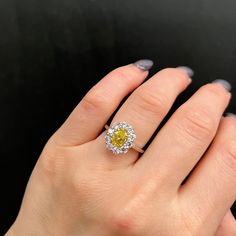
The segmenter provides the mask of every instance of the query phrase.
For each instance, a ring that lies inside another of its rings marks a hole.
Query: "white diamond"
[[[105,138],[106,143],[106,147],[112,151],[113,153],[117,154],[121,153],[125,153],[129,150],[128,149],[132,147],[133,145],[134,140],[136,137],[134,130],[131,125],[130,125],[125,122],[117,122],[119,123],[115,123],[110,127],[109,128]],[[127,130],[128,138],[126,142],[119,148],[115,147],[111,142],[113,135],[116,130],[120,129],[122,128]]]

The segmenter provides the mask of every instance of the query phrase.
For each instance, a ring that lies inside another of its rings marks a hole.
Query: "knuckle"
[[[119,67],[115,69],[111,72],[111,73],[113,77],[121,78],[121,79],[125,81],[129,81],[133,79],[132,77],[135,75],[130,71],[126,70],[125,71],[123,67]]]
[[[154,93],[153,92],[149,92],[143,89],[142,91],[141,88],[138,92],[138,90],[134,92],[136,108],[138,111],[136,112],[144,111],[148,113],[145,115],[149,115],[149,114],[160,117],[163,117],[168,111],[169,106],[170,102],[167,97],[167,96],[160,92]]]
[[[216,122],[212,116],[207,110],[203,109],[199,109],[197,110],[189,110],[183,117],[182,125],[183,131],[193,138],[198,140],[201,141],[213,136],[216,130],[217,126]]]
[[[229,227],[225,220],[222,220],[220,224],[217,229],[217,232],[215,236],[229,235],[226,233],[229,231]],[[232,236],[235,236],[236,234],[236,226],[233,232],[232,230]]]
[[[116,215],[113,217],[112,224],[114,228],[115,232],[123,234],[126,233],[130,233],[134,231],[134,224],[133,220],[131,216],[118,216]]]
[[[114,232],[118,234],[119,235],[125,235],[136,236],[141,235],[142,232],[144,232],[147,224],[147,221],[145,224],[145,219],[140,219],[137,213],[133,211],[134,212],[122,210],[122,212],[117,213],[113,214],[112,221],[111,219],[111,224]]]
[[[93,91],[89,91],[82,100],[81,103],[82,108],[86,111],[89,112],[98,111],[102,111],[107,107],[108,99],[100,93]]]

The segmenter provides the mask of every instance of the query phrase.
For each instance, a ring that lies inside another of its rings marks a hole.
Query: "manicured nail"
[[[215,80],[211,83],[218,83],[222,85],[226,90],[230,91],[232,87],[231,85],[228,81],[220,79],[216,79],[218,80]]]
[[[146,71],[150,70],[153,65],[154,64],[152,60],[146,59],[143,59],[139,60],[134,63],[132,63],[140,69],[144,71]]]
[[[228,112],[228,113],[225,114],[225,116],[230,117],[236,118],[236,114]]]
[[[182,70],[185,71],[185,72],[189,77],[193,77],[194,75],[194,71],[190,68],[186,66],[178,66],[177,68]]]

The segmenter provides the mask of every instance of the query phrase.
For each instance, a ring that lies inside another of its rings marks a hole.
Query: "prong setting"
[[[116,122],[118,123],[114,123],[107,131],[105,138],[106,148],[110,150],[115,154],[118,154],[127,153],[130,148],[133,147],[134,143],[135,138],[136,140],[136,135],[132,126],[129,124],[125,122]]]

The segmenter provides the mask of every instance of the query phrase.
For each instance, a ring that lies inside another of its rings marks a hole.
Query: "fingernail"
[[[228,112],[228,113],[225,114],[225,116],[230,117],[236,118],[236,114]]]
[[[194,71],[190,68],[186,66],[178,66],[177,68],[182,70],[185,71],[185,72],[189,77],[193,77],[194,75]]]
[[[154,64],[152,60],[146,59],[143,59],[139,60],[134,63],[133,64],[140,69],[144,71],[146,71],[150,70],[153,65]]]
[[[226,90],[230,91],[232,87],[231,85],[228,81],[220,79],[216,79],[218,80],[215,80],[211,83],[218,83],[222,85]]]

